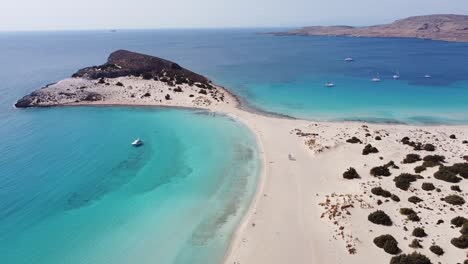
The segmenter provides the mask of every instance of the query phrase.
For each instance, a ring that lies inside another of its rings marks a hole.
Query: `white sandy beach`
[[[422,164],[422,160],[411,164],[401,164],[407,154],[414,153],[423,156],[436,154],[445,156],[447,165],[465,162],[462,157],[468,154],[468,144],[461,142],[468,139],[468,126],[418,126],[362,123],[356,122],[326,123],[271,116],[237,107],[239,103],[237,99],[221,87],[206,95],[198,93],[200,89],[194,86],[182,85],[183,92],[175,92],[162,82],[132,77],[108,78],[109,86],[82,79],[68,79],[44,89],[63,91],[64,84],[74,91],[86,86],[89,91],[98,91],[104,96],[102,100],[86,102],[63,101],[56,103],[62,105],[143,105],[200,108],[228,115],[245,124],[256,134],[263,163],[263,167],[255,197],[244,219],[235,233],[224,262],[233,264],[284,263],[389,263],[392,256],[374,244],[373,239],[379,235],[390,234],[397,240],[402,253],[409,254],[415,250],[408,246],[414,238],[411,233],[416,226],[424,227],[428,236],[419,240],[423,247],[416,250],[430,258],[433,263],[462,263],[466,258],[467,251],[453,246],[449,240],[460,235],[459,228],[453,228],[449,221],[456,216],[468,216],[468,206],[452,206],[439,199],[451,194],[457,194],[467,200],[468,183],[466,179],[454,184],[434,179],[433,174],[438,167],[429,168],[419,174],[425,178],[412,183],[408,191],[396,188],[393,179],[401,173],[414,173],[414,166]],[[368,215],[378,209],[383,210],[391,219],[394,225],[388,226],[374,224],[367,220]],[[393,160],[399,169],[390,168],[391,177],[375,177],[370,174],[370,168],[383,165]],[[405,136],[417,142],[433,144],[437,149],[431,152],[423,150],[417,151],[400,141]],[[371,194],[371,188],[379,186],[400,198],[399,202]],[[413,208],[421,219],[419,222],[411,222],[398,212],[400,208]],[[343,178],[343,173],[350,167],[354,167],[362,178],[349,180]],[[370,142],[380,152],[362,156],[363,147]],[[433,243],[439,245],[446,253],[438,257],[428,249]],[[421,190],[422,182],[433,183],[441,192]],[[408,198],[415,195],[424,200],[417,204],[409,203]],[[361,140],[363,144],[350,144],[345,141],[354,136]],[[451,190],[451,185],[459,185],[461,192]],[[164,100],[165,94],[170,94],[171,100]],[[116,86],[116,82],[122,82],[124,86]],[[453,133],[457,139],[449,138]],[[125,88],[131,86],[131,92]]]

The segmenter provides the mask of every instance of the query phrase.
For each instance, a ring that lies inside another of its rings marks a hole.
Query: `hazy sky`
[[[413,15],[440,13],[468,14],[468,0],[231,0],[227,1],[219,0],[83,0],[75,1],[63,0],[1,0],[0,7],[0,31],[25,30],[97,29],[124,28],[178,28],[223,27],[259,27],[296,26],[326,24],[340,24],[361,25],[390,22],[395,19]]]

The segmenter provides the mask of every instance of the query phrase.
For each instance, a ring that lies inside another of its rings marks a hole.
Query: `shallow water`
[[[163,109],[99,108],[75,107],[77,108],[31,109],[16,114],[14,122],[8,124],[10,133],[1,132],[2,149],[0,157],[0,253],[3,263],[136,263],[219,263],[222,259],[232,233],[247,206],[254,191],[258,167],[258,159],[253,136],[245,127],[223,116],[214,117],[206,113]],[[142,147],[134,148],[129,143],[137,136],[145,141]]]

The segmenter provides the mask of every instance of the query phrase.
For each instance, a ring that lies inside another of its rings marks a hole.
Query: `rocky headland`
[[[119,50],[112,53],[104,65],[88,67],[79,70],[70,77],[53,84],[48,85],[33,92],[17,101],[15,105],[17,108],[36,107],[45,107],[63,105],[104,104],[129,105],[168,105],[186,107],[197,107],[204,108],[213,104],[236,102],[234,97],[226,98],[227,92],[221,87],[213,85],[211,81],[203,76],[188,70],[173,62],[155,57],[124,50]]]
[[[309,26],[285,32],[274,32],[270,34],[281,36],[286,35],[319,36],[338,36],[361,37],[376,37],[399,38],[415,38],[437,40],[456,42],[468,42],[468,15],[461,15],[444,14],[440,15],[416,16],[398,20],[389,24],[369,26],[360,27],[344,26]]]

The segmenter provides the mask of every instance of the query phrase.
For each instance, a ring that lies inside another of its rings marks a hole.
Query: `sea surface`
[[[227,117],[200,111],[156,108],[102,107],[80,107],[37,109],[15,109],[12,105],[19,98],[35,89],[69,76],[80,68],[104,63],[109,53],[118,49],[127,49],[172,60],[187,68],[205,75],[239,95],[246,104],[259,109],[314,120],[359,120],[419,124],[468,124],[468,44],[410,39],[275,36],[256,33],[282,29],[225,29],[221,30],[146,30],[50,32],[0,32],[0,261],[8,264],[31,263],[45,264],[64,263],[221,263],[231,236],[247,207],[255,190],[260,165],[254,137],[248,129]],[[145,145],[134,149],[129,143],[137,137],[143,138]],[[334,88],[323,87],[327,80],[336,83]],[[370,80],[378,74],[382,80],[378,84]],[[402,77],[393,81],[392,75],[398,71]],[[354,57],[353,63],[344,62],[345,57]],[[432,78],[423,78],[428,73]]]

